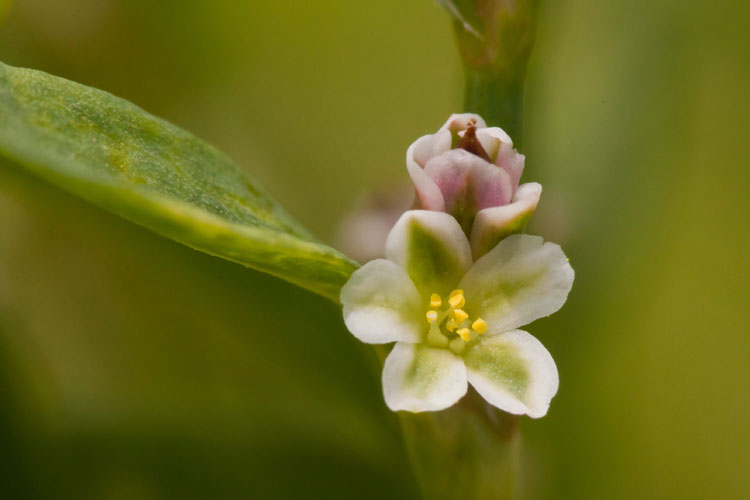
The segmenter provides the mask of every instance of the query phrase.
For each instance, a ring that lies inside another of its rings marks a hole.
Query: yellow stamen
[[[426,317],[429,324],[437,320],[438,316],[438,312],[434,310],[430,310],[426,313]]]
[[[469,342],[470,340],[470,330],[467,328],[462,328],[456,331],[456,332],[461,338],[464,342]]]
[[[458,289],[453,291],[450,295],[448,300],[451,307],[456,308],[462,308],[465,304],[465,300],[463,290]]]
[[[468,319],[468,315],[464,310],[460,309],[455,309],[453,312],[455,320],[459,324]]]
[[[471,328],[479,334],[484,334],[487,330],[487,326],[486,322],[482,319],[478,318],[472,323]]]
[[[472,342],[480,335],[486,333],[488,329],[487,323],[482,318],[470,319],[469,315],[463,308],[466,303],[463,289],[455,289],[449,295],[445,303],[438,293],[432,293],[429,299],[430,307],[426,312],[426,318],[429,325],[429,330],[425,340],[432,345],[439,347],[447,347],[456,353],[462,352],[465,344]],[[444,303],[448,308],[443,308]]]
[[[438,294],[434,293],[433,293],[430,298],[430,307],[437,309],[437,308],[441,307],[442,303],[442,299],[441,298]]]

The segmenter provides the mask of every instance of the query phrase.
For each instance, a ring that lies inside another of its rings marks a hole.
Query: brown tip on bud
[[[476,136],[476,121],[472,119],[469,123],[463,135],[458,142],[455,149],[463,149],[483,159],[488,162],[492,162],[490,157],[484,149]]]

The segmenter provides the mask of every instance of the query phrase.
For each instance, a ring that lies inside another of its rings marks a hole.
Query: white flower
[[[458,222],[450,215],[442,212],[414,210],[404,213],[390,233],[386,243],[386,258],[371,261],[353,274],[341,292],[345,324],[358,339],[373,344],[397,342],[385,361],[382,378],[385,401],[390,409],[416,412],[441,410],[454,404],[467,392],[469,382],[490,404],[511,413],[540,417],[546,414],[550,401],[558,389],[557,369],[551,355],[533,336],[517,328],[556,311],[563,305],[571,288],[574,274],[559,245],[543,242],[541,237],[520,234],[507,237],[474,263],[470,245]]]
[[[453,114],[437,133],[420,137],[408,148],[406,158],[407,168],[416,192],[415,208],[447,212],[455,217],[469,236],[474,257],[479,258],[491,249],[506,236],[521,231],[535,210],[541,194],[541,186],[537,183],[519,184],[526,158],[514,149],[511,138],[499,127],[488,127],[478,114]]]

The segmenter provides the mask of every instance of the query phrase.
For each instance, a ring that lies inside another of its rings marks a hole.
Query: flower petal
[[[466,237],[456,220],[448,214],[441,212],[417,210],[412,210],[404,213],[392,229],[386,241],[386,257],[401,266],[407,273],[423,297],[429,297],[431,293],[446,294],[455,288],[461,278],[472,263],[470,246]]]
[[[407,151],[406,157],[407,169],[415,187],[418,205],[421,208],[440,211],[444,209],[443,197],[438,187],[432,179],[424,172],[423,168],[430,159],[451,149],[452,138],[449,130],[440,130],[438,133],[421,137],[411,144]]]
[[[525,156],[519,153],[513,148],[511,143],[501,143],[496,160],[496,164],[507,172],[511,178],[512,188],[514,190],[518,187],[525,165]]]
[[[512,148],[512,140],[508,134],[499,127],[490,127],[476,130],[476,135],[485,150],[491,158],[493,158],[496,164],[498,155],[501,145],[506,144]]]
[[[392,411],[404,410],[414,412],[441,410],[451,406],[465,394],[468,388],[466,368],[463,361],[447,349],[438,349],[419,344],[397,343],[385,361],[382,377],[385,402]]]
[[[482,336],[472,343],[464,356],[469,382],[486,401],[500,409],[515,414],[526,414],[534,418],[543,417],[547,412],[550,401],[557,391],[559,382],[557,368],[550,354],[537,339],[525,331],[514,330],[500,334]]]
[[[518,187],[511,203],[507,205],[488,208],[479,211],[474,221],[470,239],[474,258],[478,259],[496,246],[499,241],[511,234],[522,232],[536,208],[542,191],[542,186],[537,183],[527,183]]]
[[[361,341],[374,344],[388,343],[396,341],[416,342],[420,340],[423,320],[421,298],[417,290],[404,270],[394,263],[384,259],[378,259],[368,263],[353,273],[349,280],[342,289],[340,299],[343,306],[344,321],[350,332]]]
[[[407,160],[412,160],[417,163],[420,167],[424,167],[431,157],[437,156],[451,149],[451,136],[449,130],[441,130],[434,134],[424,136],[418,139],[410,147],[412,154],[407,154]]]
[[[555,312],[563,305],[572,286],[574,272],[560,247],[550,242],[544,243],[542,237],[519,234],[506,237],[491,251],[476,261],[458,285],[464,290],[467,311],[473,316],[480,316],[487,322],[490,332],[501,332],[513,329]]]
[[[471,153],[461,149],[456,149],[444,153],[429,160],[425,166],[424,171],[435,183],[439,188],[443,196],[445,211],[454,215],[466,213],[474,214],[484,208],[507,204],[511,200],[512,190],[510,177],[504,169],[500,168]]]
[[[502,129],[498,127],[486,127],[484,128],[479,128],[477,131],[477,136],[484,145],[486,140],[495,140],[508,144],[512,146],[512,140],[510,136]]]
[[[486,162],[481,168],[475,168],[473,172],[473,194],[476,199],[476,207],[477,211],[487,208],[497,206],[508,204],[512,199],[513,187],[510,177],[506,171],[491,164]]]

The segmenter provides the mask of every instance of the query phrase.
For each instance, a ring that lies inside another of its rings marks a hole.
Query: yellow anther
[[[432,323],[437,320],[438,316],[438,312],[434,310],[431,310],[427,311],[426,316],[428,323]]]
[[[465,300],[463,290],[455,290],[450,294],[449,299],[449,303],[451,307],[456,308],[462,308],[465,304]]]
[[[464,310],[460,309],[455,309],[453,312],[455,320],[459,324],[468,319],[468,315]]]
[[[454,319],[449,319],[446,323],[446,328],[449,332],[453,332],[457,327],[457,325]]]
[[[470,330],[467,328],[462,328],[456,331],[456,332],[461,338],[464,342],[469,342],[470,340]]]
[[[477,332],[478,334],[482,334],[486,332],[487,330],[487,325],[486,323],[483,319],[479,318],[473,322],[471,326],[473,330]]]
[[[434,293],[433,293],[430,298],[430,306],[433,308],[437,308],[441,307],[442,303],[442,299],[441,298],[438,294]]]

